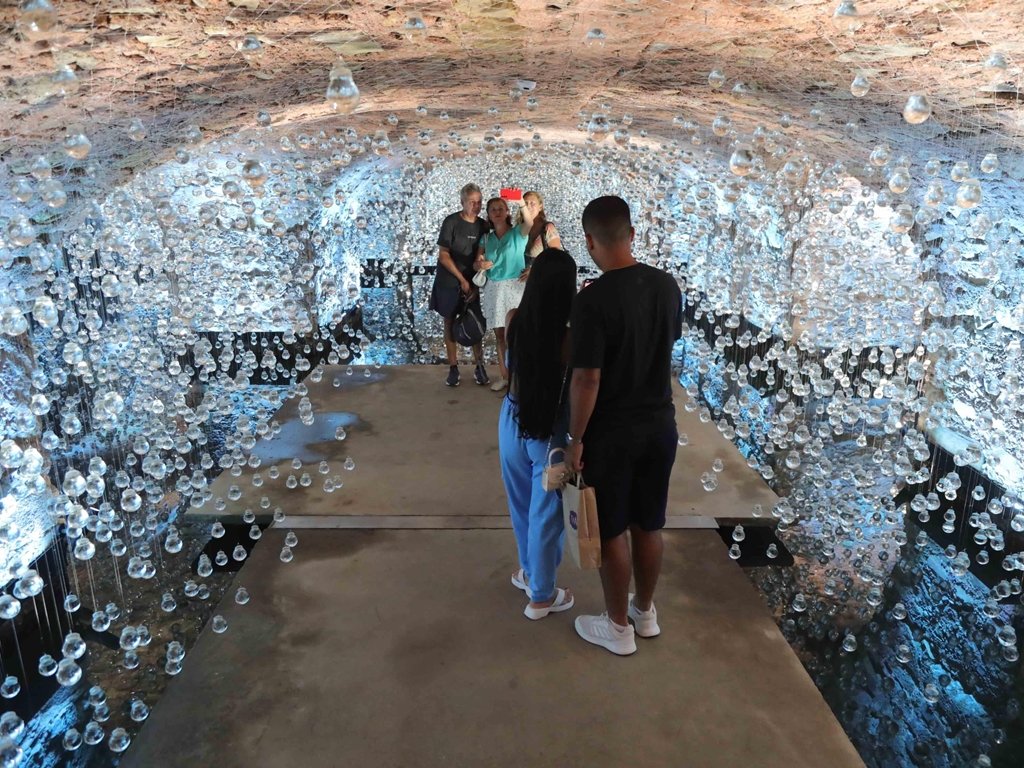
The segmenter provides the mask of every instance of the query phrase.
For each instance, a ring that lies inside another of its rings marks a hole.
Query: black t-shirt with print
[[[632,266],[607,272],[581,291],[574,300],[571,318],[572,368],[601,368],[601,377],[596,404],[587,429],[588,435],[638,422],[645,423],[675,420],[671,386],[671,355],[674,342],[680,338],[682,321],[682,296],[675,279],[664,271],[639,263]]]
[[[459,211],[446,217],[443,222],[437,242],[438,246],[446,248],[461,272],[468,278],[472,277],[473,271],[473,266],[479,242],[482,237],[488,230],[487,222],[479,218],[472,222],[468,222],[463,219]],[[447,278],[453,283],[457,283],[456,278],[445,269],[439,266],[438,271],[439,279]]]

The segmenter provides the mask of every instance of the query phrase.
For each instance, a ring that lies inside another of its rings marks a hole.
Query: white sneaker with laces
[[[575,623],[576,631],[584,640],[604,648],[617,655],[631,655],[637,651],[633,627],[628,625],[624,628],[617,627],[610,619],[606,613],[599,616],[583,615],[576,618]]]
[[[636,606],[634,602],[635,594],[629,593],[628,618],[633,619],[636,634],[644,638],[649,638],[654,637],[660,634],[660,628],[657,622],[657,613],[653,601],[649,611],[640,611]]]
[[[507,387],[508,383],[506,379],[500,377],[492,383],[490,387],[491,391],[498,392],[502,391]]]

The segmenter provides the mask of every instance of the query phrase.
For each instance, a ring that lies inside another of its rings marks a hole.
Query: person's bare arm
[[[443,247],[439,247],[438,264],[457,278],[463,279],[460,271],[454,261],[449,250]]]
[[[458,281],[461,289],[463,293],[469,293],[471,289],[470,283],[465,278],[454,261],[449,250],[442,246],[439,248],[438,265],[453,275]]]
[[[525,205],[520,208],[520,213],[522,220],[519,225],[519,230],[522,235],[528,236],[534,222],[534,218]]]
[[[569,433],[572,437],[572,444],[566,448],[566,463],[573,472],[582,471],[582,439],[594,409],[600,384],[601,371],[599,367],[590,369],[574,369],[570,385],[569,401],[570,405],[570,418]]]
[[[549,228],[549,233],[547,236],[547,247],[559,249],[563,249],[562,243],[560,239],[560,236],[553,224],[549,223],[545,226]]]
[[[473,267],[478,271],[487,270],[493,267],[493,262],[486,259],[485,247],[481,246],[478,249],[476,258]]]

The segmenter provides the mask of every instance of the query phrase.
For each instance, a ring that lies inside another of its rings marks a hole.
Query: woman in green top
[[[499,392],[508,385],[508,373],[505,357],[506,351],[505,327],[507,314],[518,306],[523,294],[525,261],[524,256],[528,237],[533,221],[533,215],[524,205],[522,224],[513,227],[506,202],[500,198],[493,198],[487,202],[487,216],[493,228],[482,240],[474,266],[478,271],[487,270],[488,280],[483,292],[482,307],[488,326],[495,331],[500,377],[490,388]]]

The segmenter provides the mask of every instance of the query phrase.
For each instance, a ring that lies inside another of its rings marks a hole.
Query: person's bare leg
[[[632,564],[636,587],[634,602],[637,609],[646,611],[650,609],[662,565],[663,555],[663,539],[661,530],[650,532],[645,531],[633,525],[631,529],[632,549]]]
[[[484,364],[484,358],[483,345],[484,344],[480,343],[473,346],[473,350],[474,358],[476,364],[480,365]]]
[[[455,341],[453,337],[453,318],[444,318],[444,342],[449,366],[454,366],[458,364],[457,353],[457,349]]]
[[[506,343],[505,328],[494,328],[496,340],[499,369],[501,378],[508,380],[508,371],[505,364]]]
[[[558,595],[556,587],[555,593],[548,601],[541,602],[530,601],[529,606],[533,608],[544,608],[553,605]],[[567,603],[573,599],[572,589],[564,588],[565,593],[564,602]]]
[[[628,595],[631,576],[631,565],[630,548],[627,539],[627,534],[624,532],[613,539],[602,541],[600,573],[607,611],[610,619],[620,626],[627,626],[627,617]]]

